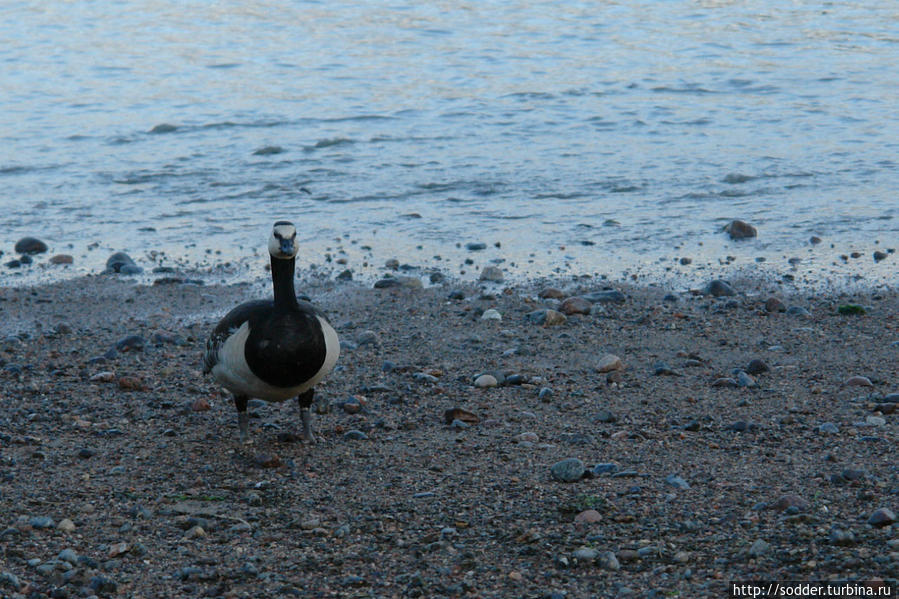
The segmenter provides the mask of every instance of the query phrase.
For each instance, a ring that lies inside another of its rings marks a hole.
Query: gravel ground
[[[518,286],[445,283],[420,289],[412,279],[377,290],[354,282],[308,281],[304,291],[331,316],[344,345],[338,367],[317,390],[319,445],[298,443],[299,411],[295,403],[251,405],[251,445],[238,445],[235,411],[226,393],[200,371],[205,338],[219,315],[262,291],[254,286],[137,285],[107,277],[89,277],[38,287],[0,290],[0,597],[568,597],[722,597],[733,580],[895,579],[899,569],[899,465],[896,455],[899,391],[899,295],[783,296],[767,283],[737,282],[734,297],[621,286],[603,296],[599,280],[536,281]]]

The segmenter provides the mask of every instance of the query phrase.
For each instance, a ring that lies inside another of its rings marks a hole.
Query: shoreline
[[[584,277],[622,283],[665,287],[672,290],[700,285],[714,278],[776,282],[791,292],[835,293],[890,289],[898,286],[895,249],[879,242],[830,244],[813,236],[814,241],[798,242],[791,248],[773,248],[762,240],[727,240],[723,234],[690,244],[650,248],[641,254],[625,248],[605,248],[593,242],[574,242],[527,252],[497,241],[444,243],[426,248],[382,243],[346,235],[329,243],[318,242],[305,249],[298,263],[303,265],[298,273],[299,279],[348,278],[370,284],[386,273],[420,277],[427,284],[429,273],[438,272],[441,277],[468,283],[477,282],[484,268],[499,267],[508,283],[523,286],[542,280]],[[165,278],[195,279],[209,286],[264,281],[267,257],[255,249],[230,255],[219,250],[193,250],[193,254],[155,249],[130,254],[140,274],[123,277],[146,285]],[[62,256],[71,263],[53,264],[52,259],[60,257],[59,248],[49,247],[46,253],[29,256],[33,263],[14,268],[0,267],[0,287],[31,287],[103,274],[107,258],[119,250],[93,243],[77,252],[69,243]],[[4,264],[17,258],[11,246],[1,256]]]
[[[344,346],[338,367],[318,389],[318,446],[295,442],[300,415],[294,404],[251,406],[251,445],[237,445],[236,416],[229,398],[199,371],[205,338],[218,317],[237,303],[270,293],[263,281],[228,286],[179,284],[145,285],[98,275],[37,287],[1,288],[0,375],[0,532],[4,591],[15,597],[62,588],[72,596],[211,596],[540,597],[647,596],[651,591],[693,597],[721,597],[732,580],[896,579],[899,574],[899,508],[899,474],[894,451],[899,433],[899,293],[874,290],[857,294],[776,293],[786,310],[765,306],[778,281],[732,279],[738,295],[718,297],[592,278],[542,279],[523,284],[477,284],[448,278],[434,285],[374,289],[370,283],[306,277],[297,286],[330,316]],[[608,286],[622,293],[584,305],[557,325],[539,324],[538,310],[562,310],[564,297],[590,295]],[[865,305],[866,314],[838,314],[839,305]],[[473,381],[486,372],[499,384],[481,389]],[[552,285],[562,297],[540,297]],[[501,320],[481,318],[493,308]]]

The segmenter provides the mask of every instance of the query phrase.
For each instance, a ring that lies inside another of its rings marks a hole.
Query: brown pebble
[[[123,376],[118,379],[118,385],[121,390],[129,390],[142,391],[146,389],[145,385],[141,378],[133,376]]]
[[[71,255],[63,254],[59,254],[51,257],[49,260],[50,263],[56,265],[65,265],[73,263],[73,258]]]
[[[779,298],[771,297],[766,300],[765,304],[765,308],[766,312],[772,313],[777,312],[785,312],[787,308],[783,302]]]
[[[563,324],[567,321],[567,317],[563,314],[555,310],[547,309],[545,312],[545,317],[544,326],[554,326]]]
[[[130,548],[129,544],[125,542],[120,542],[110,546],[108,554],[110,558],[114,558],[118,556],[128,552]]]
[[[780,497],[775,503],[771,505],[771,508],[777,511],[783,511],[791,507],[796,507],[800,510],[804,510],[808,509],[810,505],[807,501],[795,494],[788,494]]]
[[[575,522],[588,523],[595,523],[600,522],[602,518],[601,514],[597,511],[592,509],[588,509],[578,514],[575,518]]]
[[[456,407],[456,408],[449,409],[444,412],[444,420],[446,424],[450,424],[455,420],[459,420],[471,424],[477,424],[480,420],[476,414],[461,408]]]
[[[539,297],[543,299],[562,299],[566,296],[560,289],[550,287],[544,289],[539,292]]]
[[[192,410],[197,412],[206,411],[210,410],[210,405],[207,399],[202,397],[195,399],[191,406]]]
[[[757,231],[755,227],[741,220],[734,220],[726,226],[725,230],[732,239],[736,240],[757,237]]]
[[[729,377],[721,377],[712,382],[712,387],[728,387],[733,388],[739,386],[736,380]]]
[[[274,454],[269,454],[261,453],[254,456],[254,461],[257,466],[268,469],[279,468],[282,464],[279,456]]]
[[[577,314],[590,315],[592,308],[592,303],[582,297],[571,297],[564,300],[559,307],[559,310],[566,315],[572,315]]]

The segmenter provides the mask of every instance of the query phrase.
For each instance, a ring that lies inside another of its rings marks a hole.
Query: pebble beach
[[[343,343],[338,367],[316,390],[317,445],[300,442],[297,405],[250,402],[250,445],[238,444],[236,413],[227,394],[200,371],[206,336],[220,316],[237,303],[270,293],[264,283],[203,284],[209,273],[162,273],[141,281],[115,273],[0,289],[0,399],[0,597],[521,597],[547,599],[602,597],[727,597],[730,582],[750,580],[851,580],[874,587],[899,576],[899,467],[895,458],[899,396],[899,295],[887,289],[825,293],[785,289],[781,281],[747,277],[708,280],[687,289],[583,276],[512,282],[487,266],[477,282],[415,271],[390,260],[371,281],[304,271],[296,287],[329,315]]]

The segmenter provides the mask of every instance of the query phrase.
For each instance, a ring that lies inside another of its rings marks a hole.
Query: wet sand
[[[251,406],[251,445],[238,445],[236,415],[227,394],[199,371],[206,337],[216,319],[238,302],[266,294],[265,286],[140,285],[99,275],[0,293],[0,596],[218,597],[721,597],[738,580],[874,580],[899,576],[899,525],[888,523],[899,508],[899,467],[896,460],[899,378],[899,295],[882,291],[849,295],[784,295],[773,282],[734,281],[737,296],[717,298],[684,290],[616,285],[624,301],[592,304],[591,312],[552,326],[536,324],[530,312],[559,308],[560,299],[599,291],[610,283],[585,277],[485,287],[451,281],[425,288],[374,289],[368,284],[311,279],[297,286],[328,313],[345,345],[337,368],[318,389],[317,446],[298,442],[299,412],[295,403]],[[487,372],[503,384],[478,389],[473,380]],[[607,353],[620,358],[622,368],[599,373]],[[848,303],[865,307],[865,314],[839,314]],[[559,299],[538,297],[549,286],[563,291]],[[764,304],[775,295],[792,314]],[[487,309],[499,311],[501,321],[481,319]]]

